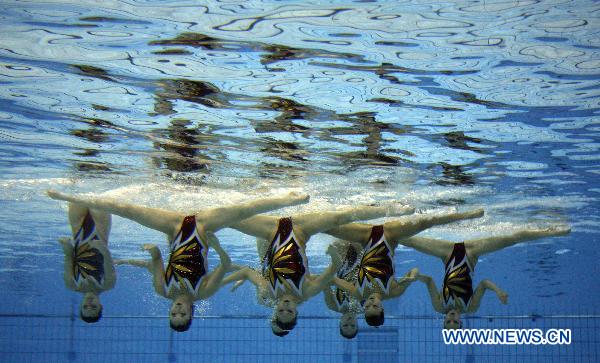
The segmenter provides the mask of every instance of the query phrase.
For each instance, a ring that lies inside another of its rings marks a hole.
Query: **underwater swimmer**
[[[486,290],[493,290],[502,304],[506,304],[508,300],[508,294],[489,280],[483,280],[473,292],[472,277],[475,266],[480,256],[509,247],[517,243],[546,237],[566,235],[570,232],[570,228],[563,226],[555,226],[547,229],[526,229],[508,235],[469,240],[458,243],[444,240],[416,237],[411,237],[400,242],[403,246],[411,247],[423,253],[441,258],[445,265],[445,274],[441,292],[439,292],[433,280],[430,276],[419,274],[416,278],[427,286],[433,308],[440,313],[445,314],[444,329],[459,329],[462,325],[460,317],[462,313],[472,313],[477,311]]]
[[[384,322],[384,311],[382,300],[394,298],[402,295],[410,284],[415,281],[418,272],[416,268],[411,270],[403,277],[397,280],[394,279],[394,252],[400,240],[411,236],[433,226],[450,223],[456,221],[481,217],[484,213],[482,208],[460,213],[456,212],[427,215],[415,215],[384,223],[383,225],[374,225],[358,223],[351,223],[328,230],[324,233],[362,245],[362,256],[359,260],[354,276],[336,277],[332,280],[338,288],[344,291],[350,296],[363,301],[364,316],[367,323],[372,326],[381,326]],[[342,294],[338,290],[336,294]]]
[[[362,309],[358,300],[343,290],[337,287],[329,286],[323,290],[325,303],[330,310],[341,313],[339,328],[340,335],[348,339],[354,338],[358,332],[358,328],[357,315]],[[357,244],[339,240],[331,244],[342,257],[342,262],[336,272],[336,277],[351,282],[355,279],[361,251],[363,247]]]
[[[387,215],[400,215],[414,212],[414,208],[400,205],[392,205],[385,207],[367,206],[332,212],[311,213],[299,214],[292,217],[282,218],[270,216],[255,216],[229,226],[257,238],[257,251],[262,263],[261,273],[246,266],[222,279],[224,284],[236,281],[233,290],[247,279],[257,287],[258,302],[268,306],[267,300],[275,301],[274,314],[275,323],[280,329],[288,331],[295,327],[297,316],[297,305],[316,295],[331,283],[341,259],[336,250],[330,246],[326,252],[332,257],[332,264],[319,275],[310,275],[308,268],[308,264],[305,252],[306,244],[312,235],[325,231],[339,225],[348,223],[356,220],[377,218]]]
[[[116,276],[112,258],[108,248],[108,238],[111,226],[111,218],[109,214],[96,210],[91,210],[79,204],[69,203],[68,214],[73,238],[59,238],[64,252],[64,280],[67,288],[84,294],[80,307],[80,318],[87,323],[97,322],[102,316],[103,307],[99,299],[99,293],[112,289],[116,281]]]
[[[120,264],[127,263],[148,268],[153,276],[153,285],[158,294],[173,301],[169,314],[171,327],[178,332],[188,330],[192,320],[193,301],[208,298],[216,292],[225,273],[230,267],[230,260],[212,233],[233,223],[263,212],[308,202],[309,195],[293,192],[281,197],[264,199],[232,206],[200,210],[187,214],[173,211],[134,205],[106,198],[82,197],[64,194],[54,191],[47,191],[51,198],[71,202],[133,220],[145,226],[165,233],[169,241],[170,255],[165,269],[160,251],[156,245],[146,244],[142,247],[149,252],[152,257],[151,261],[125,260],[115,261]],[[210,245],[220,255],[221,265],[209,273],[207,269],[207,252]]]

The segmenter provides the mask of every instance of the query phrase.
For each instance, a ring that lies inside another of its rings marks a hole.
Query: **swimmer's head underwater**
[[[349,312],[342,315],[340,319],[340,325],[339,327],[340,335],[348,339],[353,339],[357,335],[358,331],[358,324],[356,314]]]
[[[193,316],[194,306],[190,299],[182,296],[181,298],[176,298],[173,302],[170,309],[169,314],[170,327],[174,330],[178,332],[183,332],[188,331],[192,323]]]
[[[277,305],[275,307],[274,321],[278,327],[284,330],[290,330],[294,328],[297,322],[297,302],[292,298],[288,295],[284,295],[277,301]]]
[[[381,295],[377,293],[371,293],[367,299],[364,303],[364,312],[365,320],[368,325],[377,327],[383,325],[384,321],[384,310],[382,302]]]
[[[103,306],[100,302],[98,294],[92,292],[88,292],[84,294],[82,301],[80,305],[80,318],[87,323],[94,323],[100,320],[102,316],[102,310]]]

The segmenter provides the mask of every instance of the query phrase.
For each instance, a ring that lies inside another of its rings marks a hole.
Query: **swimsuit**
[[[270,244],[264,257],[262,263],[262,273],[269,283],[270,289],[274,296],[277,296],[278,289],[285,293],[286,289],[285,281],[291,287],[296,295],[302,296],[302,286],[306,275],[308,271],[308,265],[305,253],[299,244],[293,230],[292,219],[289,217],[279,219],[277,232],[273,240]]]
[[[90,242],[101,240],[96,231],[95,223],[89,211],[88,211],[84,219],[80,228],[73,239],[73,278],[75,285],[79,287],[85,280],[91,281],[98,286],[102,285],[104,281],[104,257],[99,249],[90,246]]]
[[[196,227],[196,221],[195,216],[186,216],[183,221],[181,228],[178,234],[170,245],[170,254],[169,259],[165,273],[165,287],[167,292],[176,285],[181,289],[186,289],[192,293],[197,293],[202,280],[206,274],[208,265],[207,257],[208,245],[200,237]]]
[[[445,307],[455,307],[455,302],[462,303],[463,308],[467,307],[473,294],[472,281],[471,275],[473,270],[470,265],[467,257],[464,243],[456,243],[450,256],[445,266],[445,273],[442,290],[443,298],[443,303]]]
[[[343,262],[336,274],[338,278],[351,282],[356,279],[357,268],[359,261],[357,251],[350,245],[346,250],[343,260]],[[335,301],[338,310],[349,308],[350,304],[350,297],[348,293],[337,286],[334,291]]]
[[[361,295],[363,295],[364,288],[369,284],[373,288],[375,283],[384,290],[385,294],[389,294],[390,281],[394,274],[393,251],[386,240],[384,234],[383,225],[372,226],[372,231],[360,262],[358,273],[358,278],[356,284]]]

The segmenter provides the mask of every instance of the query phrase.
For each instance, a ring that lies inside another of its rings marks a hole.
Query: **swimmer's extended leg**
[[[274,236],[276,232],[280,218],[271,216],[258,215],[248,218],[236,223],[231,224],[230,227],[244,233],[261,239],[270,241]]]
[[[380,207],[372,206],[363,206],[356,208],[348,208],[343,210],[332,212],[309,213],[296,216],[293,219],[294,223],[304,235],[305,242],[314,234],[326,231],[336,227],[342,225],[358,220],[367,220],[382,217],[391,214],[401,214],[412,213],[415,208],[403,206],[384,206]]]
[[[462,220],[482,217],[484,214],[484,209],[477,209],[459,213],[448,213],[436,215],[423,215],[406,217],[395,221],[391,221],[384,224],[384,230],[387,240],[395,246],[400,239],[407,238],[433,226],[440,225]]]
[[[364,247],[367,243],[372,229],[372,225],[368,224],[360,223],[349,223],[328,230],[323,233],[325,233],[343,240],[361,244]]]
[[[61,200],[80,204],[88,208],[100,210],[108,213],[117,215],[137,222],[145,226],[165,233],[173,237],[177,232],[185,216],[183,214],[163,209],[145,207],[124,203],[111,199],[92,197],[82,197],[70,195],[50,190],[46,193],[53,199]]]
[[[552,226],[554,227],[543,229],[532,229],[522,230],[509,235],[484,238],[480,239],[468,240],[464,242],[467,251],[476,262],[479,256],[496,251],[500,250],[518,243],[546,237],[566,235],[566,234],[570,233],[570,228],[566,226]]]
[[[444,240],[428,238],[418,237],[409,237],[411,238],[402,239],[397,242],[404,246],[413,248],[418,251],[425,254],[433,256],[438,257],[444,261],[450,255],[452,251],[454,246],[454,242]]]
[[[203,225],[206,231],[215,231],[225,227],[230,224],[246,219],[255,215],[284,207],[307,203],[309,200],[309,195],[302,193],[291,192],[285,196],[261,199],[246,203],[242,203],[237,205],[203,210],[195,212],[198,222]]]

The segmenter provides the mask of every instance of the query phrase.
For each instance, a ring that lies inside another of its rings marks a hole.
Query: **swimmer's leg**
[[[231,206],[202,210],[195,213],[198,222],[203,225],[206,231],[215,231],[225,227],[230,224],[240,221],[258,214],[285,207],[306,203],[308,202],[309,198],[308,194],[292,192],[284,196],[271,198],[266,198]]]
[[[257,215],[232,224],[229,227],[237,230],[241,232],[261,239],[270,241],[275,236],[280,218],[271,216]]]
[[[167,210],[139,206],[105,198],[75,196],[53,191],[48,191],[48,195],[54,199],[67,201],[73,203],[77,203],[88,208],[102,211],[106,213],[114,214],[134,221],[145,226],[165,233],[172,237],[177,233],[185,216],[183,214]]]
[[[357,208],[348,208],[344,210],[332,212],[310,213],[298,215],[293,218],[294,226],[299,228],[304,238],[306,242],[312,235],[329,230],[338,226],[346,224],[358,220],[367,220],[382,217],[394,211],[389,207],[362,206]]]
[[[349,223],[328,230],[323,233],[325,233],[338,238],[342,239],[342,240],[360,244],[363,248],[367,243],[372,229],[372,225],[368,224],[360,223]]]
[[[69,203],[68,210],[69,221],[73,237],[78,232],[82,225],[85,217],[89,210],[96,227],[96,231],[103,242],[107,244],[111,226],[111,217],[108,213],[98,210],[91,210],[84,205],[73,203]]]
[[[404,246],[413,248],[418,251],[425,254],[437,257],[445,261],[452,251],[454,246],[454,242],[443,240],[429,238],[417,237],[411,237],[405,239],[399,240],[398,243]]]
[[[482,217],[484,214],[484,209],[477,209],[459,213],[449,213],[437,215],[425,215],[406,217],[395,221],[391,221],[384,224],[384,231],[387,241],[391,243],[394,249],[397,245],[399,240],[401,239],[410,237],[424,230],[437,225],[440,225],[462,220]]]
[[[570,233],[570,228],[566,226],[555,226],[545,229],[532,229],[522,230],[509,235],[484,238],[480,239],[468,240],[464,242],[467,252],[473,260],[475,263],[479,256],[496,251],[500,250],[518,243],[546,237],[566,235],[566,234]]]

